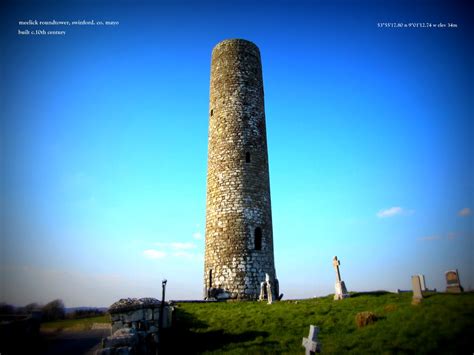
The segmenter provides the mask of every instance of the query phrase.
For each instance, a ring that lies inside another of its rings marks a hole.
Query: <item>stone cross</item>
[[[340,270],[339,269],[340,262],[337,258],[337,256],[334,256],[333,261],[333,265],[336,271],[336,274],[337,282],[341,282]]]
[[[321,352],[321,344],[319,343],[317,338],[319,333],[319,327],[313,326],[315,325],[310,325],[309,335],[308,338],[303,338],[302,341],[302,346],[306,349],[305,353],[306,355],[310,355]]]
[[[421,284],[419,275],[415,275],[411,277],[412,282],[413,292],[412,304],[420,304],[423,298]]]
[[[339,268],[340,262],[337,258],[337,256],[334,256],[333,261],[333,265],[336,271],[336,278],[335,291],[334,300],[340,300],[342,299],[350,296],[347,291],[344,281],[342,281]]]

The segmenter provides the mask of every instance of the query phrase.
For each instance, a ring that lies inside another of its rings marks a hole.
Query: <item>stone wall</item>
[[[260,53],[256,45],[248,41],[237,39],[223,41],[216,45],[212,53],[210,92],[208,159],[206,221],[205,273],[204,278],[205,297],[209,297],[209,290],[217,298],[257,299],[260,292],[260,284],[268,273],[272,279],[276,278],[274,263],[271,207],[262,72]]]
[[[152,298],[133,299],[129,298],[119,300],[109,307],[109,312],[111,316],[112,325],[111,336],[103,339],[101,348],[96,351],[96,355],[131,354],[143,354],[154,353],[159,342],[159,326],[161,303],[159,300]],[[166,328],[171,327],[173,307],[165,303],[163,313],[162,327]]]

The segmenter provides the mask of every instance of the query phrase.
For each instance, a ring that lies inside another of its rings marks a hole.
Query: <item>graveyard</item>
[[[163,332],[163,353],[175,353],[178,346],[181,351],[188,353],[229,353],[233,354],[252,353],[304,353],[302,338],[307,337],[310,323],[320,328],[318,337],[322,353],[437,353],[450,354],[472,352],[472,336],[474,332],[474,293],[453,294],[428,292],[424,294],[423,302],[417,305],[412,305],[412,292],[394,293],[379,291],[367,293],[350,293],[351,297],[338,301],[333,301],[334,295],[329,295],[325,297],[301,300],[283,300],[270,305],[265,302],[231,302],[179,303],[175,305],[175,316],[173,327]],[[356,315],[363,312],[372,312],[375,316],[375,322],[359,328],[356,323]]]
[[[124,350],[123,345],[130,346],[127,353],[148,353],[148,350],[138,350],[138,343],[144,346],[145,342],[137,341],[141,333],[142,339],[154,337],[159,354],[173,354],[177,351],[188,353],[228,353],[232,354],[257,353],[317,353],[435,353],[458,354],[472,351],[471,339],[474,334],[474,291],[465,292],[460,282],[457,269],[446,271],[446,289],[438,291],[427,289],[423,274],[411,276],[412,290],[356,292],[347,290],[340,271],[340,261],[334,256],[333,263],[336,275],[335,293],[322,297],[303,299],[272,299],[271,284],[266,285],[267,293],[262,292],[259,300],[203,300],[171,301],[164,303],[152,298],[132,299],[122,299],[110,306],[107,315],[87,319],[54,321],[41,324],[42,331],[86,333],[94,329],[110,329],[111,336],[105,335],[101,343],[94,347],[94,354],[106,354]],[[137,344],[130,343],[128,338],[134,338]],[[163,299],[165,299],[165,282],[163,288]]]
[[[336,301],[333,294],[324,297],[296,300],[283,300],[272,303],[252,301],[202,302],[171,302],[174,308],[172,326],[162,330],[160,354],[173,354],[177,352],[213,354],[222,353],[236,354],[249,353],[282,353],[301,354],[305,351],[301,340],[307,337],[311,324],[319,329],[317,340],[321,353],[362,353],[366,354],[391,353],[433,353],[454,354],[472,352],[471,338],[474,333],[474,293],[424,292],[422,302],[413,303],[414,292],[395,293],[384,291],[369,292],[349,292],[349,297]],[[88,319],[55,321],[41,324],[42,331],[83,333],[89,331],[94,323],[110,323],[110,315]],[[359,322],[368,314],[372,315],[367,322]]]

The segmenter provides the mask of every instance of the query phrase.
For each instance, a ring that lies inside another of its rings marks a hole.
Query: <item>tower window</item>
[[[210,114],[210,116],[213,116],[213,109],[211,109]]]
[[[248,152],[246,152],[246,159],[245,157],[246,163],[250,163],[250,153]]]
[[[262,231],[260,227],[257,227],[255,230],[254,234],[255,250],[261,250],[262,248]]]

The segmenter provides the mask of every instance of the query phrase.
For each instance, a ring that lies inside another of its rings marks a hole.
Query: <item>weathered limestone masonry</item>
[[[159,326],[161,302],[157,299],[151,298],[129,299],[121,299],[109,307],[112,323],[111,336],[102,339],[102,343],[100,348],[96,350],[95,355],[132,354],[149,354],[156,353],[159,341]],[[162,327],[167,328],[171,326],[173,308],[168,304],[163,307]]]
[[[271,207],[262,74],[260,54],[258,47],[249,41],[238,39],[230,39],[221,42],[214,47],[212,54],[210,92],[208,155],[205,272],[204,278],[205,298],[257,299],[260,292],[260,285],[264,280],[267,272],[274,284],[277,285],[274,261]],[[273,293],[278,296],[278,288]]]

